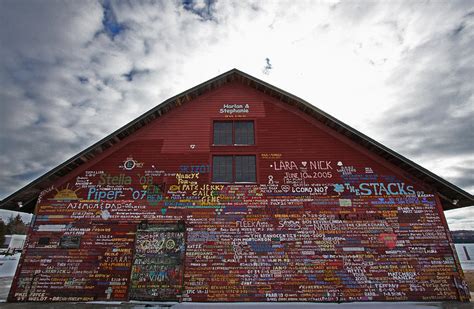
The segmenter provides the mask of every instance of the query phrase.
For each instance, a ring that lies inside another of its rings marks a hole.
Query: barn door
[[[143,223],[138,226],[136,237],[134,262],[132,266],[130,299],[136,300],[159,301],[179,301],[183,285],[185,245],[184,228],[184,224],[151,224]]]

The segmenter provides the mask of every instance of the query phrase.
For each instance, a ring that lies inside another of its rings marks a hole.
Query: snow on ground
[[[16,270],[19,260],[21,254],[19,253],[14,253],[16,254],[10,256],[0,255],[0,277],[13,277]]]
[[[461,265],[464,271],[470,270],[468,271],[470,271],[474,270],[474,244],[472,243],[464,243],[460,244],[455,244],[456,251],[458,255]]]

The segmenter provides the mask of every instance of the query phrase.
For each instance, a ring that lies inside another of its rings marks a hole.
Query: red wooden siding
[[[134,277],[175,287],[180,283],[183,290],[175,292],[182,301],[334,301],[375,300],[426,300],[467,299],[466,290],[447,235],[447,227],[434,192],[429,188],[298,111],[235,81],[209,93],[166,114],[43,192],[37,206],[35,221],[9,297],[10,301],[56,301],[129,300],[132,261],[137,260],[136,233],[139,224],[184,223],[186,230],[186,247],[183,277],[181,271],[154,271]],[[257,159],[257,184],[239,185],[219,185],[210,183],[212,154],[254,154]],[[212,146],[212,121],[225,120],[255,120],[255,146]],[[225,104],[248,106],[248,112],[220,113]],[[123,167],[127,160],[135,167]],[[140,241],[140,252],[147,252]]]

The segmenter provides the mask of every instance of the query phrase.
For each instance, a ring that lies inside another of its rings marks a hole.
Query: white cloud
[[[447,220],[450,230],[474,230],[474,206],[470,206],[472,207],[467,207],[453,210],[445,211],[445,216]]]

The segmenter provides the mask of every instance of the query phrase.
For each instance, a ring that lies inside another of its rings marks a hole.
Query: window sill
[[[217,147],[230,147],[239,146],[237,147],[244,146],[255,146],[255,144],[228,144],[224,145],[218,144],[213,144],[210,146]]]

